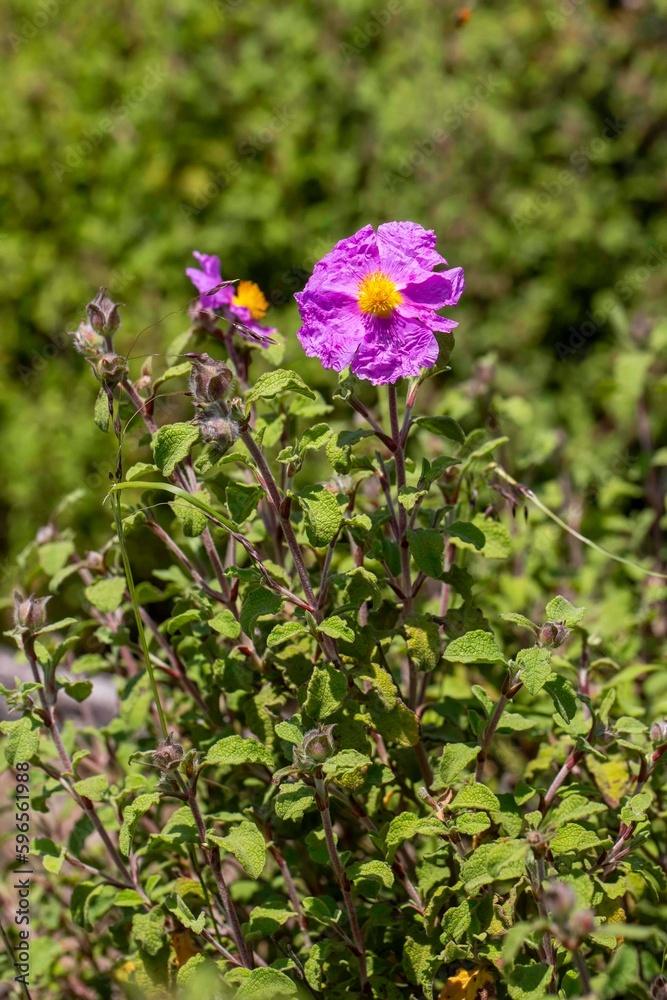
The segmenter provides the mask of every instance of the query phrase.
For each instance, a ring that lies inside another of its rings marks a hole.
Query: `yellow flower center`
[[[240,281],[237,287],[236,293],[233,299],[235,305],[247,308],[254,320],[259,320],[264,317],[269,307],[268,302],[258,285],[250,281]]]
[[[376,271],[365,275],[358,287],[358,303],[361,311],[383,318],[388,318],[402,301],[402,297],[395,284],[387,275],[380,271]]]

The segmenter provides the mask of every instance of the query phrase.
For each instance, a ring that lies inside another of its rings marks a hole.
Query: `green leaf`
[[[362,784],[365,772],[372,762],[367,756],[353,749],[346,749],[335,754],[324,762],[322,769],[327,778],[334,779],[337,783],[348,789],[352,790]]]
[[[175,893],[171,893],[163,900],[163,905],[172,913],[177,917],[178,921],[195,934],[200,934],[204,927],[205,923],[205,914],[202,910],[199,917],[195,918],[192,912],[182,898]]]
[[[399,488],[397,500],[409,513],[413,510],[417,502],[425,496],[426,496],[428,491],[406,486]]]
[[[515,965],[509,975],[509,994],[512,1000],[544,1000],[548,996],[547,989],[552,974],[550,966],[543,964],[531,963],[524,965]]]
[[[342,704],[347,691],[347,680],[344,674],[329,663],[314,669],[308,686],[306,700],[303,707],[305,712],[312,718],[319,721],[325,719],[336,711]]]
[[[434,529],[414,529],[407,532],[408,541],[411,554],[416,566],[427,576],[438,579],[444,570],[444,537],[440,532]]]
[[[270,648],[275,648],[282,644],[308,632],[306,625],[302,622],[294,621],[289,621],[275,626],[269,634],[267,638],[267,646]]]
[[[315,807],[316,803],[314,789],[301,781],[280,786],[278,795],[274,801],[274,807],[277,815],[284,820],[300,822],[307,811]]]
[[[81,681],[67,682],[63,684],[63,688],[68,696],[79,703],[81,703],[89,697],[93,689],[93,685],[91,681],[79,680]]]
[[[604,803],[592,801],[590,797],[576,793],[566,795],[556,808],[549,812],[548,825],[550,829],[557,829],[565,823],[579,819],[588,819],[593,813],[604,812],[607,808]]]
[[[465,440],[465,435],[458,422],[451,417],[442,415],[444,416],[420,416],[414,421],[417,425],[434,434],[445,437],[458,443],[463,444]]]
[[[408,654],[417,670],[428,671],[435,669],[439,660],[441,643],[439,630],[437,624],[424,615],[414,614],[405,619],[404,628],[406,633]]]
[[[277,369],[261,376],[250,390],[245,394],[245,401],[248,407],[259,399],[272,399],[289,391],[315,399],[315,394],[306,384],[301,377],[295,372],[283,369]]]
[[[483,557],[489,559],[506,559],[513,553],[512,541],[508,531],[504,524],[491,518],[487,518],[482,514],[477,514],[474,519],[474,524],[484,533],[485,541],[482,551]]]
[[[319,423],[307,428],[302,435],[298,443],[297,448],[300,456],[311,450],[316,450],[325,446],[333,433],[332,429],[325,423]]]
[[[376,860],[372,860],[367,862],[357,863],[350,866],[347,873],[351,882],[365,881],[370,880],[378,882],[387,889],[391,888],[394,882],[394,874],[390,866],[384,862]]]
[[[524,857],[527,849],[526,841],[509,840],[504,842],[483,844],[479,847],[461,863],[461,877],[464,881],[466,894],[474,894],[483,886],[489,884],[497,879],[517,879],[525,873]]]
[[[244,738],[238,735],[233,735],[224,738],[215,743],[208,751],[204,763],[225,766],[237,766],[247,763],[259,763],[271,768],[273,767],[273,758],[270,750],[256,740],[249,738]]]
[[[46,871],[56,875],[60,874],[65,857],[65,847],[58,847],[50,838],[34,838],[32,845],[34,851],[42,856],[42,864]]]
[[[551,680],[547,681],[544,685],[545,690],[549,693],[553,700],[557,710],[567,722],[571,722],[575,716],[577,711],[577,698],[575,690],[569,682],[559,676]]]
[[[418,717],[401,700],[397,699],[393,707],[387,711],[377,711],[371,706],[371,711],[374,727],[385,740],[397,743],[402,746],[414,746],[418,744],[420,737],[420,726]]]
[[[73,783],[72,788],[81,796],[96,801],[101,801],[104,797],[109,787],[108,778],[104,775],[95,775]]]
[[[119,835],[119,848],[124,857],[129,857],[133,836],[140,819],[152,806],[158,803],[160,797],[158,793],[146,793],[139,796],[123,809],[123,823]]]
[[[295,917],[294,911],[287,908],[278,901],[270,901],[266,904],[255,906],[251,909],[248,928],[245,934],[246,940],[251,941],[266,938],[279,932],[289,920]]]
[[[252,635],[258,618],[267,615],[276,615],[281,609],[283,605],[283,599],[275,592],[263,587],[259,587],[248,594],[244,601],[240,615],[240,622],[242,630],[248,635]]]
[[[169,478],[173,473],[177,464],[187,457],[192,447],[199,438],[199,431],[197,427],[189,423],[180,422],[166,425],[160,428],[153,436],[152,445],[155,463],[165,477]]]
[[[249,821],[245,821],[229,831],[228,835],[222,838],[209,834],[207,839],[221,846],[228,852],[233,854],[251,878],[257,879],[263,871],[266,862],[267,848],[265,838],[255,824]]]
[[[440,963],[434,954],[430,943],[418,941],[409,936],[405,940],[403,951],[403,967],[408,981],[423,988],[425,995],[432,993],[432,982],[435,969]]]
[[[335,615],[327,618],[318,625],[318,631],[334,639],[340,639],[349,642],[354,641],[354,632],[345,621],[340,617]]]
[[[303,734],[299,727],[293,723],[286,721],[282,721],[275,726],[275,733],[279,738],[288,742],[294,745],[299,745],[303,739]]]
[[[342,509],[335,495],[323,486],[319,485],[314,485],[298,492],[295,496],[304,512],[305,527],[309,542],[316,547],[323,547],[329,545],[337,534],[343,520]]]
[[[8,764],[13,767],[17,763],[23,763],[31,760],[38,750],[40,741],[40,728],[33,728],[31,721],[26,716],[16,721],[6,721],[0,722],[0,731],[8,738],[4,748],[4,753]]]
[[[161,950],[165,939],[164,931],[165,921],[165,914],[159,909],[155,908],[147,913],[136,913],[132,919],[132,932],[134,937],[148,954],[154,956]]]
[[[188,361],[175,365],[168,368],[159,376],[155,380],[153,384],[153,393],[165,382],[178,377],[189,376],[192,369],[191,363]]]
[[[170,505],[182,527],[183,532],[186,537],[198,537],[203,533],[207,526],[208,522],[208,518],[202,511],[187,500],[178,499],[170,503]],[[210,502],[211,497],[206,490],[200,490],[192,495],[197,497],[206,503]]]
[[[471,901],[465,900],[457,906],[449,907],[442,916],[441,926],[442,932],[440,940],[445,945],[452,941],[459,941],[463,938],[471,923],[472,917]]]
[[[226,638],[232,639],[236,639],[240,636],[241,630],[241,625],[230,609],[226,608],[221,611],[208,621],[208,625],[216,632]]]
[[[537,694],[542,688],[551,675],[551,652],[547,649],[536,647],[519,650],[516,659],[516,663],[520,670],[520,678],[528,692],[533,695]]]
[[[124,577],[114,577],[106,579],[101,579],[85,588],[85,595],[88,601],[99,611],[105,614],[113,613],[122,604],[126,589],[126,581]]]
[[[243,981],[239,989],[235,994],[236,1000],[296,1000],[299,996],[296,986],[284,973],[267,967],[253,970]]]
[[[132,908],[142,907],[146,904],[143,898],[135,889],[126,888],[119,891],[115,896],[113,902],[116,906]]]
[[[500,617],[505,620],[513,624],[530,629],[536,636],[539,632],[539,628],[525,616],[517,613],[501,613]]]
[[[481,550],[485,547],[486,539],[484,532],[479,529],[476,525],[470,522],[463,522],[457,521],[445,528],[445,533],[449,536],[455,537],[474,546],[477,550]]]
[[[420,817],[410,812],[403,812],[392,819],[385,836],[385,843],[387,850],[387,858],[391,863],[397,849],[404,841],[409,840],[418,835],[429,836],[441,836],[445,831],[444,823],[434,817]]]
[[[465,785],[457,794],[449,806],[450,810],[469,809],[482,809],[488,811],[500,810],[500,803],[496,795],[488,789],[486,785],[479,783],[469,785]]]
[[[482,630],[474,630],[455,639],[447,645],[444,657],[451,662],[468,663],[506,663],[505,659],[498,647],[492,634]]]
[[[439,776],[443,786],[450,786],[462,771],[477,759],[481,746],[469,746],[465,744],[448,744],[444,748],[439,764]]]
[[[588,829],[579,824],[573,822],[569,822],[562,825],[551,840],[549,846],[554,855],[583,851],[593,848],[597,848],[603,843],[596,832]]]
[[[573,605],[563,597],[559,595],[548,603],[545,609],[546,620],[553,622],[563,622],[568,627],[574,627],[583,617],[586,611],[585,607],[578,608]]]
[[[233,521],[238,525],[242,525],[256,509],[259,503],[264,496],[264,491],[260,486],[238,482],[230,482],[226,489],[226,503]]]
[[[104,386],[99,389],[94,408],[94,423],[104,434],[108,431],[110,419],[109,406],[109,402]]]

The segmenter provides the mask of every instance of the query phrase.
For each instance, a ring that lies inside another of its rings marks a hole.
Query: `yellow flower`
[[[460,968],[454,976],[449,978],[440,993],[438,1000],[495,1000],[496,995],[493,977],[489,971],[481,968],[470,970]]]

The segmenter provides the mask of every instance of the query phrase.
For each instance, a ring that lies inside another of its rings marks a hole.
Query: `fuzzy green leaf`
[[[209,619],[208,624],[214,631],[226,638],[235,639],[240,636],[241,626],[238,620],[230,610],[226,608],[216,614],[213,618]]]
[[[74,790],[81,796],[95,801],[99,801],[103,799],[108,789],[109,785],[108,778],[104,775],[95,775],[76,782],[72,786]]]
[[[237,766],[248,763],[259,763],[271,768],[273,767],[273,758],[270,750],[256,740],[249,738],[244,738],[238,735],[231,735],[216,742],[208,751],[204,763],[222,766]]]
[[[407,534],[410,551],[416,566],[427,576],[437,579],[444,570],[444,539],[442,534],[434,529],[409,529]]]
[[[283,606],[283,600],[278,594],[264,587],[259,587],[248,594],[244,601],[240,615],[240,623],[243,630],[247,635],[252,635],[258,618],[267,615],[276,615]]]
[[[155,463],[165,477],[169,478],[173,473],[177,464],[186,458],[195,442],[199,439],[199,431],[197,427],[189,423],[182,422],[165,425],[158,430],[153,437],[152,446]]]
[[[439,776],[443,786],[450,786],[463,770],[476,759],[481,749],[480,746],[469,746],[465,744],[447,744],[444,749],[439,764]]]
[[[230,482],[226,489],[226,503],[233,521],[238,525],[242,525],[256,509],[260,500],[265,496],[264,491],[260,486],[238,482]]]
[[[235,994],[236,1000],[296,1000],[299,996],[296,985],[282,972],[269,968],[259,968],[252,971],[243,981],[239,989]]]
[[[537,694],[542,688],[551,675],[551,652],[547,649],[536,647],[519,650],[515,661],[520,669],[520,678],[528,692],[533,695]]]
[[[554,855],[569,853],[574,851],[578,852],[593,848],[598,848],[602,842],[595,831],[587,829],[581,825],[573,822],[569,822],[562,825],[550,842],[550,849]]]
[[[342,704],[347,691],[347,681],[345,675],[329,663],[314,669],[307,690],[307,697],[303,707],[305,712],[312,718],[319,721],[325,719],[336,711]]]
[[[315,399],[315,394],[306,384],[301,377],[295,372],[283,369],[277,369],[262,375],[245,395],[245,401],[248,408],[253,403],[260,399],[272,399],[289,391]]]
[[[474,630],[455,639],[447,646],[444,657],[451,662],[468,663],[506,663],[505,659],[498,647],[492,634],[482,630]]]
[[[158,803],[160,797],[158,793],[146,793],[139,796],[123,809],[123,823],[119,835],[119,848],[124,857],[129,857],[133,836],[140,819],[152,806]]]
[[[126,589],[126,582],[125,577],[114,577],[106,579],[100,579],[84,589],[87,600],[99,611],[106,614],[114,612],[122,604]]]
[[[457,538],[473,546],[478,550],[482,550],[485,546],[486,538],[484,532],[474,524],[470,522],[462,522],[458,521],[446,527],[445,531],[448,536]]]
[[[257,879],[263,871],[266,862],[267,848],[265,838],[255,824],[249,821],[245,821],[231,829],[227,836],[222,838],[209,834],[208,839],[228,852],[233,854],[251,878]]]
[[[583,617],[586,611],[585,607],[578,608],[573,605],[563,597],[559,595],[548,603],[545,609],[545,616],[547,621],[554,622],[563,622],[568,627],[574,627]]]
[[[407,638],[408,653],[417,670],[428,671],[435,669],[439,660],[441,643],[439,630],[437,624],[424,615],[414,614],[406,618],[404,626]]]
[[[485,785],[478,782],[470,785],[465,785],[457,794],[449,807],[452,810],[467,809],[482,809],[488,811],[500,810],[500,803],[496,795]]]
[[[282,644],[308,632],[306,625],[303,622],[292,621],[285,622],[275,626],[269,634],[266,645],[270,648],[275,648]]]
[[[345,621],[340,616],[333,615],[324,620],[318,627],[318,631],[323,633],[332,638],[350,642],[354,641],[354,632]]]
[[[306,786],[304,782],[299,781],[294,783],[280,785],[278,794],[273,802],[276,813],[281,819],[296,822],[300,822],[306,812],[315,807],[315,796],[313,788]]]
[[[335,495],[323,486],[314,484],[295,495],[304,512],[305,527],[309,542],[316,547],[323,547],[329,544],[335,537],[343,520],[342,509]]]
[[[465,435],[458,422],[451,417],[442,415],[443,416],[421,416],[416,418],[415,423],[431,433],[445,437],[458,443],[463,444],[465,440]]]
[[[0,721],[0,731],[8,738],[4,748],[4,753],[8,764],[13,767],[17,763],[29,762],[39,748],[40,738],[40,728],[34,728],[29,718],[24,717],[16,721]]]

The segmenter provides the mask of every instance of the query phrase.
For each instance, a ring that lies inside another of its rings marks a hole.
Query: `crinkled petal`
[[[392,222],[378,226],[377,243],[380,259],[380,269],[391,277],[401,289],[412,283],[424,281],[436,267],[448,263],[435,249],[436,237],[434,231],[425,229],[416,223],[408,222]]]
[[[332,293],[329,299],[324,300],[324,306],[314,301],[304,306],[300,304],[303,325],[296,334],[308,357],[318,357],[324,367],[340,371],[349,366],[357,348],[366,335],[366,330],[362,316],[355,302],[344,295]]]
[[[421,306],[427,306],[435,310],[448,306],[456,305],[465,288],[464,268],[458,267],[446,271],[438,272],[428,275],[425,280],[408,284],[403,287],[401,293],[404,299]]]
[[[346,293],[349,298],[356,300],[359,284],[366,275],[379,269],[380,261],[375,234],[369,224],[350,237],[338,242],[330,252],[316,264],[312,275],[302,292],[295,296],[299,305],[306,305],[315,300],[320,303],[333,292]]]
[[[421,368],[431,367],[437,360],[439,349],[437,341],[430,328],[417,317],[404,315],[401,310],[397,310],[387,319],[368,315],[363,318],[366,334],[356,351],[351,364],[351,371],[359,377],[370,381],[375,385],[394,383],[400,378],[419,375]]]

